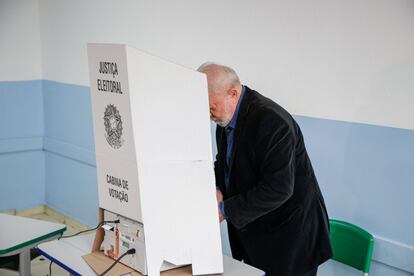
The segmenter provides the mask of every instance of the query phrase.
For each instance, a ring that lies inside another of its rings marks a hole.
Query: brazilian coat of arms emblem
[[[110,104],[105,108],[104,117],[104,123],[106,134],[105,132],[105,137],[108,143],[111,147],[115,149],[119,149],[123,144],[124,143],[124,139],[122,139],[122,133],[123,131],[121,115],[120,115],[118,110],[115,105],[111,104]]]

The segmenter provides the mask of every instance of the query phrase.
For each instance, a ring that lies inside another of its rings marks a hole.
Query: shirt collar
[[[236,109],[234,113],[233,117],[228,126],[228,127],[232,127],[230,128],[235,129],[238,115],[240,107],[240,105],[242,101],[243,97],[245,93],[245,86],[242,86],[241,96],[240,97],[237,104]]]

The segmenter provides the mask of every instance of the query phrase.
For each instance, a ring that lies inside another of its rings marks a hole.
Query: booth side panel
[[[126,56],[126,47],[122,45],[100,44],[88,44],[88,52],[94,133],[99,193],[99,206],[135,220],[142,221],[141,210],[139,203],[140,198],[137,173],[135,149],[130,106],[128,76]]]

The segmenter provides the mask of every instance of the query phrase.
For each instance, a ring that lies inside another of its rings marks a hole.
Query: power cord
[[[49,275],[46,276],[52,276],[52,269],[51,271],[53,262],[51,259],[49,266]]]
[[[94,228],[85,230],[71,235],[65,236],[63,236],[63,232],[58,239],[59,240],[63,238],[67,238],[79,235],[80,234],[96,230],[101,226],[106,223],[116,223],[114,224],[120,223],[120,220],[118,218],[117,220],[109,221],[103,221],[100,223]],[[129,250],[118,258],[118,260],[114,262],[113,266],[112,266],[105,271],[104,273],[107,273],[120,259],[126,255],[135,253],[135,249],[134,249],[131,249]],[[51,259],[49,266],[49,274],[46,276],[52,276],[52,272],[51,268],[52,268],[53,261]],[[132,252],[133,251],[133,253],[127,253],[130,251]]]
[[[49,269],[49,274],[45,275],[48,276],[52,276],[52,268],[53,260],[50,260]],[[59,240],[62,238],[63,234],[64,233],[61,233],[58,239]]]
[[[104,275],[112,269],[121,259],[127,255],[135,254],[136,250],[133,248],[131,249],[130,249],[123,254],[106,269],[103,273],[99,274],[99,276],[103,276]]]
[[[118,218],[117,220],[111,221],[103,221],[100,223],[94,228],[81,231],[71,235],[63,236],[59,237],[58,240],[65,238],[67,238],[79,235],[80,234],[96,230],[101,226],[106,223],[115,223],[115,224],[120,222],[120,221]]]

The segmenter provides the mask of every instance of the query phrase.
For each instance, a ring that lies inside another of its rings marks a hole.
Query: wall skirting
[[[408,272],[414,273],[414,246],[413,246],[395,241],[379,236],[375,236],[374,252],[373,256],[373,260]]]
[[[23,138],[16,138],[0,139],[0,154],[24,152],[26,151],[30,151],[43,150],[43,137],[25,137]]]
[[[60,155],[66,158],[72,159],[75,161],[83,163],[91,166],[96,167],[96,163],[95,152],[78,146],[51,138],[47,137],[44,137],[43,142],[43,148],[45,151]]]
[[[73,228],[77,231],[82,231],[91,228],[86,225],[79,222],[75,219],[67,216],[60,212],[50,207],[46,204],[42,204],[32,208],[22,209],[15,209],[4,211],[0,211],[0,213],[25,217],[29,217],[42,219],[40,215],[46,215],[54,219],[56,222],[61,223]]]

